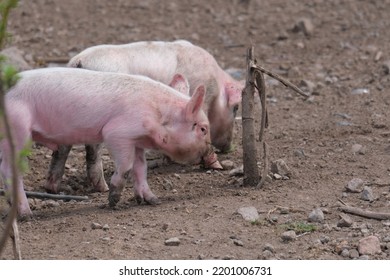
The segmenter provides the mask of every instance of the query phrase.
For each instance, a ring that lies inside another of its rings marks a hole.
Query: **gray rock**
[[[103,227],[101,224],[94,222],[91,223],[91,228],[94,229],[102,229]]]
[[[325,236],[321,236],[320,239],[321,243],[324,244],[328,243],[330,241],[330,237],[323,235]]]
[[[174,238],[170,238],[166,240],[165,240],[164,244],[167,246],[179,246],[180,244],[180,239],[176,237],[172,237]]]
[[[317,209],[312,210],[308,217],[308,221],[311,222],[322,223],[324,220],[324,215],[323,211],[319,208],[315,208]]]
[[[390,73],[390,60],[386,60],[388,61],[385,61],[382,65],[383,70],[386,75],[389,75]]]
[[[359,260],[369,260],[369,256],[367,255],[361,255],[359,258]]]
[[[238,239],[233,239],[233,241],[234,245],[242,247],[244,244],[242,243],[244,242]]]
[[[19,71],[23,71],[32,69],[32,68],[25,60],[23,56],[23,52],[17,48],[15,47],[10,47],[1,51],[1,54],[5,56],[6,60],[5,59],[6,64],[9,64],[15,67],[15,69]]]
[[[303,149],[297,149],[293,152],[294,156],[297,156],[299,158],[305,158],[306,156],[306,155]]]
[[[283,179],[283,176],[282,176],[277,173],[275,173],[274,175],[273,173],[273,177],[275,180],[279,180]]]
[[[350,181],[349,181],[346,187],[346,190],[353,193],[358,193],[362,192],[364,185],[364,181],[362,179],[358,178],[354,178]]]
[[[340,242],[336,244],[335,249],[336,253],[340,255],[341,254],[343,250],[348,249],[349,251],[350,247],[349,244],[347,240],[341,240]]]
[[[251,206],[247,207],[242,207],[237,210],[237,213],[241,215],[244,219],[244,220],[252,222],[256,221],[259,219],[259,215],[257,210],[255,207]]]
[[[280,159],[277,160],[271,163],[271,172],[274,173],[278,174],[282,176],[285,176],[290,177],[291,175],[291,171],[289,167],[287,165],[284,160]]]
[[[383,237],[382,241],[385,242],[390,242],[390,235],[386,235],[388,236]]]
[[[363,189],[362,193],[361,194],[361,199],[367,201],[373,201],[375,199],[374,196],[373,192],[371,188],[367,186],[366,185]]]
[[[220,163],[224,170],[230,170],[234,168],[234,162],[230,160],[224,160],[220,162]]]
[[[353,222],[351,218],[347,215],[342,213],[340,214],[339,214],[341,219],[338,221],[337,226],[340,227],[349,227],[351,226]]]
[[[360,144],[356,144],[352,145],[351,149],[352,153],[357,154],[365,154],[365,150],[366,150],[364,146]]]
[[[102,228],[103,230],[108,231],[110,228],[108,224],[104,224]]]
[[[361,255],[372,255],[381,253],[380,241],[379,240],[377,236],[372,235],[362,238],[360,241],[359,239],[358,250],[360,254]]]
[[[306,35],[309,36],[313,34],[314,30],[314,26],[311,20],[307,18],[301,18],[294,26],[292,30],[295,32],[302,32]]]
[[[282,240],[286,242],[288,242],[292,241],[296,239],[296,235],[295,231],[291,230],[288,231],[284,232],[283,232],[281,236]]]
[[[350,257],[350,253],[348,249],[343,249],[340,255],[345,258],[349,258]]]
[[[266,243],[263,248],[264,251],[269,251],[273,253],[275,253],[275,250],[273,245],[269,243]]]
[[[355,259],[359,258],[359,254],[358,250],[354,249],[351,249],[349,252],[349,256],[351,259]]]
[[[385,115],[375,113],[371,115],[371,121],[372,127],[378,129],[382,129],[387,128],[387,123],[388,121]]]
[[[261,258],[264,259],[269,259],[273,258],[273,252],[272,252],[268,250],[264,250],[262,253]]]
[[[352,95],[356,95],[369,94],[370,92],[370,90],[366,88],[355,88],[357,89],[353,89],[351,92]]]
[[[243,165],[240,165],[242,166],[232,169],[229,173],[230,176],[240,176],[244,175]]]

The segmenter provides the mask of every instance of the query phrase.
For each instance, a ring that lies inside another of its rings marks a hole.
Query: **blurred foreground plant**
[[[20,155],[16,155],[14,143],[11,133],[11,129],[8,120],[5,109],[4,97],[6,93],[11,87],[15,85],[18,79],[17,72],[12,66],[5,64],[5,57],[0,54],[0,124],[2,127],[2,131],[5,135],[0,135],[0,138],[7,137],[10,147],[12,176],[11,188],[11,199],[9,198],[12,202],[4,228],[4,230],[0,238],[0,256],[3,251],[7,240],[10,236],[13,240],[13,245],[15,258],[21,259],[21,254],[19,244],[19,236],[16,217],[17,217],[17,203],[18,199],[17,194],[17,180],[19,172],[19,168],[22,164],[20,160]],[[0,48],[2,50],[10,36],[6,31],[9,14],[12,8],[17,8],[18,0],[2,0],[0,3]]]

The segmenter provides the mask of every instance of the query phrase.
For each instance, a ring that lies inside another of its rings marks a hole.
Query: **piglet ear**
[[[189,85],[188,81],[183,75],[179,74],[175,74],[170,83],[169,86],[182,93],[189,96]]]
[[[242,95],[243,85],[237,82],[238,83],[226,83],[225,86],[225,93],[228,105],[230,107],[234,106],[240,103],[241,101]]]
[[[202,108],[204,102],[205,96],[206,91],[204,86],[202,85],[201,85],[196,88],[194,94],[191,96],[190,100],[186,106],[185,111],[186,116],[186,120],[194,120],[196,116]]]

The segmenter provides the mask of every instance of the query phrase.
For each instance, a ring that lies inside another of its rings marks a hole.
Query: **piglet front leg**
[[[153,193],[150,189],[147,180],[147,162],[145,156],[144,150],[140,148],[136,148],[135,155],[135,159],[132,171],[132,177],[134,188],[135,195],[136,199],[139,204],[143,202],[143,201],[147,203],[153,205],[157,205],[162,203]]]

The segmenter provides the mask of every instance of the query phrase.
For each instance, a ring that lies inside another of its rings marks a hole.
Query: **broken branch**
[[[251,68],[257,69],[257,70],[262,72],[262,73],[266,74],[271,77],[277,80],[283,84],[283,85],[292,89],[299,94],[305,97],[309,97],[309,95],[308,94],[304,92],[296,86],[286,79],[283,78],[275,73],[272,72],[266,69],[261,66],[257,65],[254,62],[251,66]]]
[[[375,212],[369,211],[354,207],[348,206],[340,206],[340,208],[339,208],[341,211],[356,215],[367,218],[381,220],[386,220],[390,219],[390,213],[379,212]]]

